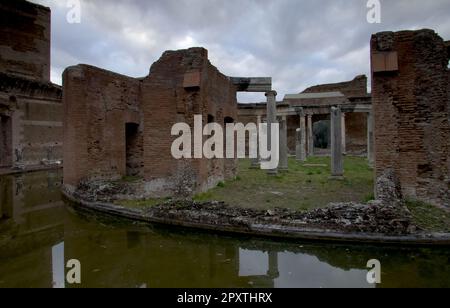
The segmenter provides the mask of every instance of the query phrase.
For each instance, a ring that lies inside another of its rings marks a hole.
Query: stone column
[[[342,146],[342,151],[345,156],[346,153],[346,114],[344,113],[342,113]]]
[[[260,155],[260,150],[258,145],[258,158],[254,159],[251,160],[251,169],[259,169],[260,167],[261,158]],[[259,137],[259,128],[262,122],[262,117],[261,115],[257,115],[257,124],[256,122],[258,133],[258,139]]]
[[[302,162],[306,161],[306,121],[303,108],[298,108],[297,112],[300,118],[300,128],[296,130],[296,160]]]
[[[287,125],[287,116],[282,116],[280,124],[280,157],[279,170],[282,172],[287,172],[288,170],[288,156]]]
[[[369,165],[373,168],[374,160],[374,137],[373,126],[374,128],[373,116],[372,112],[369,112],[367,118],[367,143],[368,149],[367,147]]]
[[[314,156],[314,141],[313,130],[313,126],[312,115],[308,115],[307,119],[308,121],[307,135],[308,151],[308,157]]]
[[[270,91],[266,93],[267,101],[267,127],[268,147],[271,151],[272,148],[271,133],[271,124],[276,123],[277,123],[277,111],[276,100],[277,92],[275,91]],[[267,171],[269,175],[276,175],[278,172],[277,168],[272,170]]]
[[[278,260],[278,253],[273,251],[269,252],[269,268],[267,274],[271,279],[275,279],[279,277]]]
[[[342,113],[340,108],[336,107],[332,107],[331,110],[331,175],[333,179],[342,179],[344,174],[343,165],[342,140]]]

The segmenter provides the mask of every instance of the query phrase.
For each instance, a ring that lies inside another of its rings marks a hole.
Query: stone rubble
[[[222,202],[206,202],[200,203],[187,200],[169,200],[160,205],[141,209],[144,215],[163,219],[187,222],[197,224],[206,224],[211,225],[248,227],[255,224],[269,225],[277,225],[288,227],[314,228],[323,230],[350,233],[370,233],[392,235],[408,235],[419,230],[413,223],[411,214],[401,201],[401,195],[397,180],[392,170],[389,170],[377,180],[377,194],[379,199],[366,204],[350,203],[334,203],[325,208],[321,208],[306,212],[279,208],[265,210],[231,207]],[[112,202],[133,193],[132,183],[96,181],[90,183],[82,182],[74,193],[75,197],[92,202]]]

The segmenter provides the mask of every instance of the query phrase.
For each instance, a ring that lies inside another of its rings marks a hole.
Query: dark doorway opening
[[[126,176],[139,176],[141,173],[143,165],[142,159],[143,157],[143,150],[142,137],[139,131],[139,125],[134,123],[126,123]]]
[[[11,167],[13,162],[12,147],[12,122],[10,117],[4,116],[0,116],[0,167]]]
[[[319,121],[314,123],[313,128],[314,140],[314,144],[315,148],[322,149],[329,149],[331,146],[330,138],[331,134],[330,124],[330,120],[321,120]]]

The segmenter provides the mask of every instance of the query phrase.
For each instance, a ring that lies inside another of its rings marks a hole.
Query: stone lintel
[[[237,87],[237,91],[240,92],[267,92],[272,91],[272,78],[270,77],[249,77],[251,78],[243,77],[230,77],[231,82]]]

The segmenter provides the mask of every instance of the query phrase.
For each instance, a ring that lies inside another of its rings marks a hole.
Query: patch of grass
[[[414,222],[417,226],[426,231],[433,232],[450,232],[450,212],[432,205],[423,202],[411,200],[407,200],[406,205],[412,214]]]
[[[123,206],[123,207],[136,209],[141,208],[147,208],[157,206],[168,201],[169,200],[171,200],[167,198],[165,199],[156,199],[136,200],[120,200],[115,202],[116,205]]]
[[[136,182],[142,179],[141,177],[135,176],[125,176],[124,177],[123,176],[121,180],[122,182],[131,183]]]
[[[331,202],[364,202],[373,191],[373,172],[369,167],[365,158],[345,157],[345,181],[330,181],[330,157],[311,157],[304,163],[298,162],[293,158],[289,160],[289,172],[279,174],[275,176],[268,175],[265,170],[252,169],[250,160],[239,160],[238,178],[233,181],[228,181],[219,185],[206,193],[195,196],[194,201],[223,201],[233,206],[263,209],[271,209],[275,207],[280,207],[303,210],[327,206]]]
[[[199,202],[203,202],[207,201],[214,200],[214,195],[213,190],[210,190],[210,191],[203,193],[198,194],[193,197],[193,201]]]
[[[222,181],[218,183],[217,186],[217,187],[221,188],[225,188],[226,185],[224,181],[223,183]]]
[[[375,194],[373,193],[369,193],[371,194],[366,195],[363,201],[365,202],[363,203],[367,203],[371,201],[375,200]]]

